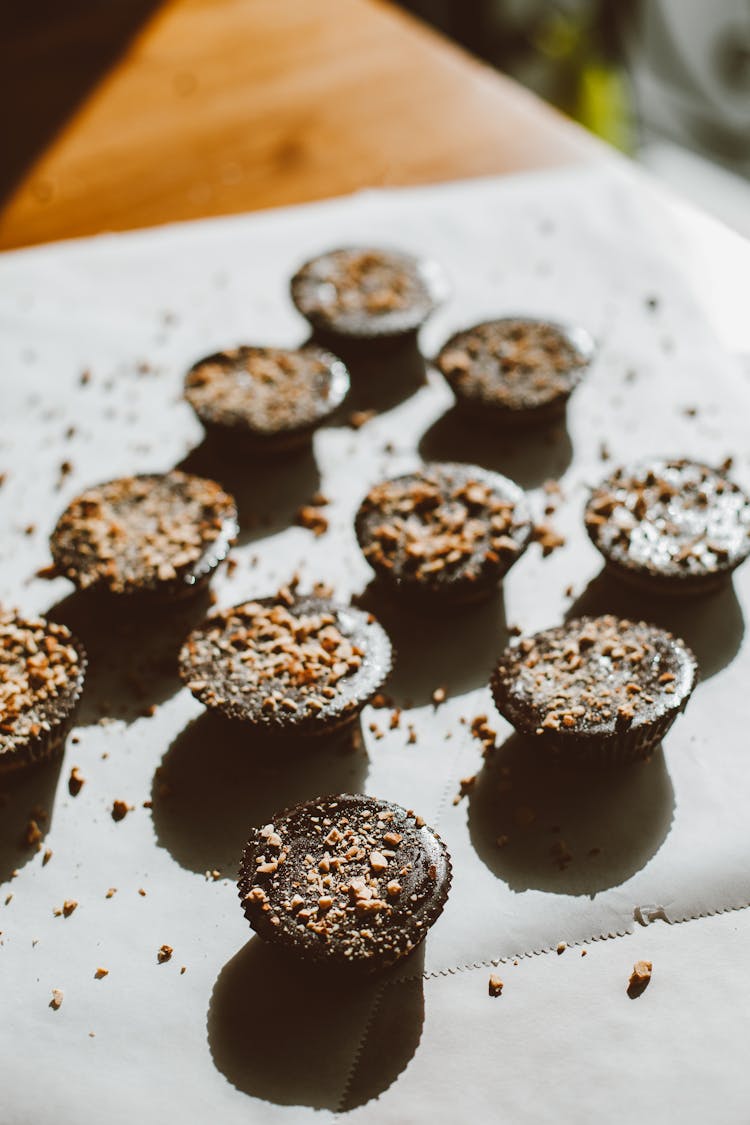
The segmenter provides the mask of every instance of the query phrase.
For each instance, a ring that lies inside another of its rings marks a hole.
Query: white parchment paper
[[[472,1106],[481,1121],[502,1087],[513,1120],[546,1120],[548,1094],[487,1065],[503,1042],[476,1052],[475,1026],[490,1036],[499,1008],[486,1009],[484,976],[454,970],[634,929],[634,911],[675,921],[750,902],[746,692],[750,662],[745,633],[750,571],[742,569],[726,592],[686,606],[637,599],[600,580],[601,563],[581,525],[586,490],[620,460],[651,453],[734,461],[734,477],[750,485],[747,373],[728,349],[749,348],[741,302],[750,278],[747,249],[717,226],[672,204],[629,171],[614,167],[369,194],[302,208],[41,248],[0,258],[0,473],[0,600],[26,611],[50,612],[82,633],[93,661],[79,723],[62,762],[4,785],[0,851],[0,968],[5,1075],[1,1121],[115,1122],[300,1121],[307,1112],[357,1112],[373,1120],[455,1120],[459,1110],[425,1075],[449,1072],[461,1050],[472,1057]],[[365,712],[362,749],[337,745],[271,762],[206,719],[173,674],[175,649],[205,604],[149,624],[96,619],[67,582],[33,577],[48,560],[46,540],[61,509],[82,487],[126,473],[167,470],[177,464],[219,478],[239,496],[243,527],[233,572],[222,571],[214,585],[222,606],[271,592],[298,571],[303,589],[323,579],[343,598],[362,593],[392,632],[399,656],[389,691],[404,711],[400,728],[389,730],[390,711]],[[339,243],[388,243],[439,259],[451,277],[454,294],[423,332],[423,352],[430,356],[453,329],[496,315],[526,312],[584,323],[600,343],[597,363],[572,400],[566,428],[516,439],[488,438],[455,425],[449,390],[433,372],[417,387],[414,364],[361,377],[352,406],[380,411],[356,433],[341,421],[316,435],[314,453],[278,470],[219,465],[179,393],[186,366],[215,349],[243,342],[301,343],[306,329],[287,298],[287,280],[304,258]],[[237,903],[232,876],[248,826],[307,796],[359,788],[417,809],[445,838],[455,862],[450,902],[417,961],[381,981],[337,994],[281,964],[251,935]],[[485,683],[511,624],[534,631],[578,611],[647,616],[681,633],[695,649],[704,675],[692,701],[652,761],[618,775],[569,774],[530,764],[506,723],[494,715]],[[441,622],[379,603],[351,529],[352,513],[373,481],[417,465],[421,459],[474,460],[518,479],[542,514],[545,480],[558,480],[563,494],[552,520],[567,544],[546,559],[534,545],[511,572],[500,600]],[[553,986],[548,957],[523,963],[530,1008],[517,1026],[525,1044]],[[330,530],[319,539],[291,524],[295,509],[320,488],[329,498]],[[501,748],[486,765],[467,725],[486,712]],[[41,851],[19,848],[18,839],[32,816],[45,834]],[[87,782],[72,798],[66,780],[76,764]],[[109,814],[115,798],[134,806],[119,824]],[[68,919],[52,915],[65,898],[80,903]],[[48,1009],[52,987],[65,991],[60,1011]],[[434,709],[430,694],[446,686],[449,701]],[[163,942],[175,949],[171,962],[156,964]],[[608,1073],[600,1044],[586,1048]],[[569,1033],[578,1030],[570,986]],[[462,779],[476,778],[456,803]]]

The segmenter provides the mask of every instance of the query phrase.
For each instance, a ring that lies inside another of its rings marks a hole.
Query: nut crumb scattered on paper
[[[544,521],[533,526],[532,533],[532,540],[539,543],[542,549],[542,553],[543,557],[547,557],[555,550],[565,545],[566,541],[565,537],[557,532],[549,522]]]
[[[30,819],[27,824],[22,839],[23,844],[29,848],[34,847],[38,848],[41,846],[42,832],[36,819]]]
[[[102,967],[98,967],[95,971],[94,975],[95,979],[100,980],[109,975],[109,970]]]
[[[68,918],[76,909],[79,903],[75,900],[65,900],[62,907],[53,909],[54,916]]]
[[[369,410],[361,410],[353,411],[349,414],[348,421],[349,427],[355,430],[358,430],[373,418],[375,417],[377,412],[371,409]]]
[[[628,994],[632,997],[640,995],[648,985],[651,979],[653,965],[651,961],[639,960],[634,963],[633,970],[628,981]]]
[[[167,944],[163,944],[157,952],[157,960],[160,965],[170,960],[173,954],[173,948]]]
[[[297,525],[312,531],[315,537],[320,537],[328,530],[329,522],[327,518],[319,508],[312,505],[303,505],[297,511],[295,517],[295,522]]]
[[[124,800],[116,799],[113,803],[111,814],[113,820],[117,822],[123,819],[133,807],[129,805]]]
[[[459,787],[459,792],[453,797],[453,805],[458,805],[463,797],[467,795],[474,785],[476,781],[476,775],[473,775],[460,779]]]
[[[64,995],[62,990],[53,987],[52,992],[52,996],[48,1006],[57,1011],[61,1006],[63,1001]]]
[[[71,770],[68,783],[69,792],[71,796],[77,796],[85,783],[85,779],[76,765]]]
[[[497,997],[501,995],[503,988],[503,982],[501,978],[495,974],[491,974],[489,978],[488,987],[488,992],[491,997]]]
[[[562,941],[557,944],[556,951],[558,955],[564,953],[567,948],[567,943],[564,941]]]

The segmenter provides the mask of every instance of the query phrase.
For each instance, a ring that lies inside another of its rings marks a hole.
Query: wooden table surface
[[[113,13],[125,7],[111,0],[112,6],[71,4],[58,48],[54,18],[6,35],[7,76],[38,74],[38,87],[54,107],[57,78],[65,85],[92,63],[110,64],[67,115],[59,98],[57,131],[8,186],[0,217],[0,247],[9,248],[59,239],[307,201],[371,186],[402,185],[521,170],[601,158],[605,147],[517,85],[483,65],[401,11],[377,0],[173,0],[164,4],[140,3],[147,16],[111,61]],[[29,139],[22,114],[15,124],[20,143]]]

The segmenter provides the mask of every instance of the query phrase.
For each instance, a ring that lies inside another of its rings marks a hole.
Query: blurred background
[[[403,6],[438,28],[479,57],[508,74],[612,144],[630,154],[703,207],[750,237],[750,0],[401,0]]]
[[[358,189],[543,167],[565,162],[591,144],[500,78],[487,80],[486,64],[528,88],[734,228],[750,237],[750,0],[38,0],[36,0],[4,7],[0,51],[0,94],[4,113],[0,189],[0,247],[289,203]]]

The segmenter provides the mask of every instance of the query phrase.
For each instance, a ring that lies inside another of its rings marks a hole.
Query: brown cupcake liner
[[[545,741],[551,751],[575,763],[600,767],[616,767],[648,759],[660,744],[681,712],[676,711],[637,727],[598,736],[582,736],[573,734],[561,737],[553,733],[537,736]]]
[[[558,396],[548,402],[536,407],[521,408],[504,407],[489,403],[482,403],[461,397],[454,393],[456,410],[467,420],[478,423],[485,428],[512,429],[517,426],[530,429],[544,426],[561,421],[566,417],[568,404],[575,388],[571,388],[567,393]]]
[[[720,569],[700,575],[682,575],[677,573],[670,575],[659,575],[617,562],[606,556],[599,545],[594,541],[595,545],[605,559],[606,573],[631,588],[650,595],[664,595],[670,598],[689,597],[708,595],[723,589],[731,582],[732,574],[740,562],[733,566]]]

